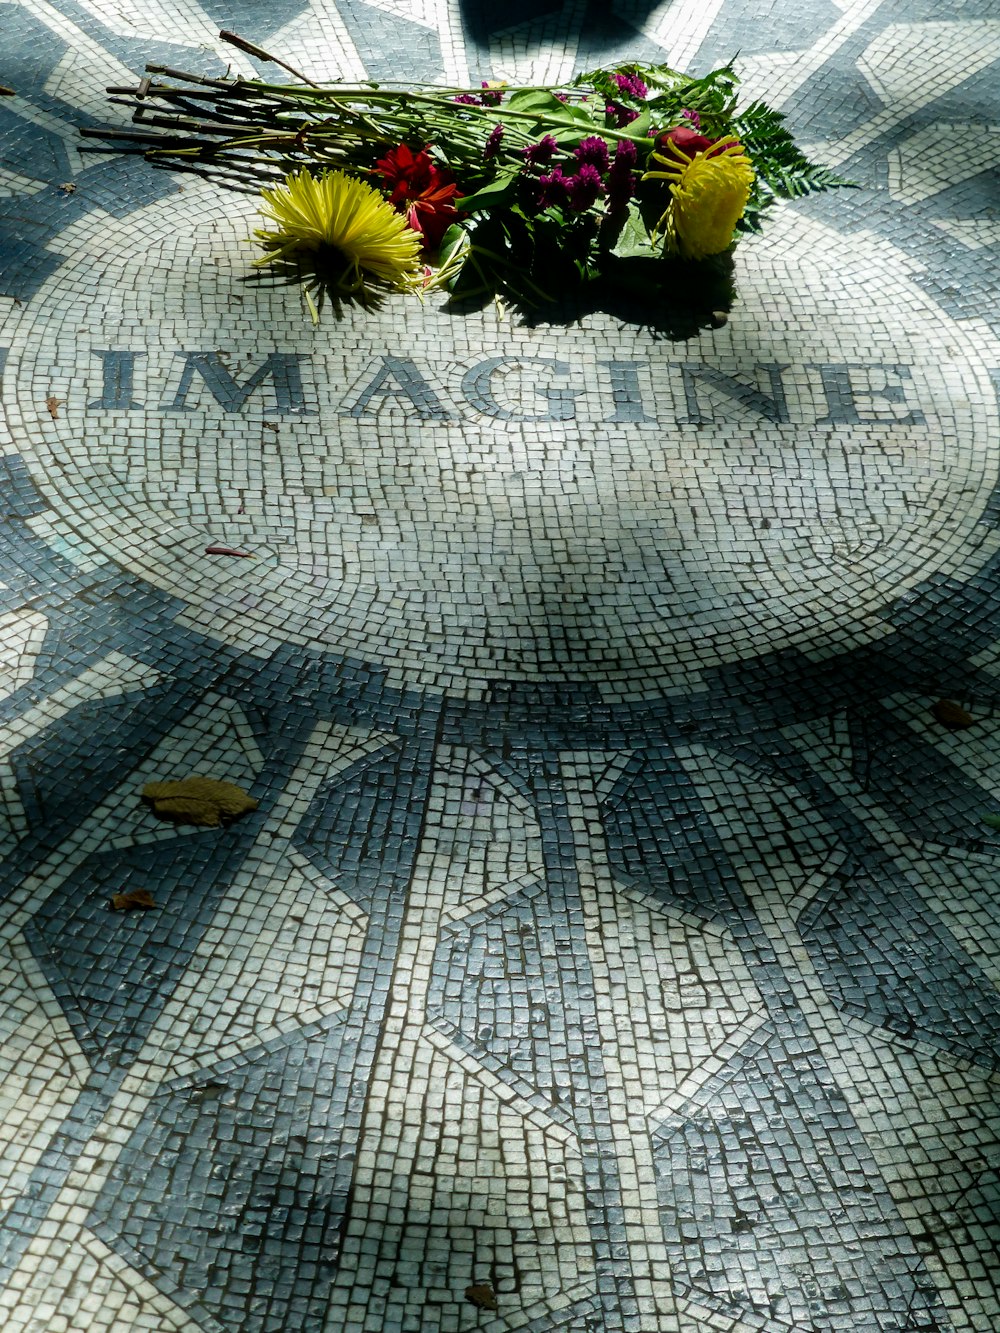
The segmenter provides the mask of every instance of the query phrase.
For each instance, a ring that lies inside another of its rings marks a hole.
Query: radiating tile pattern
[[[993,1333],[1000,1323],[996,1254],[1000,1230],[1000,750],[1000,475],[997,164],[1000,127],[1000,23],[989,0],[944,9],[925,0],[680,0],[487,6],[475,0],[282,0],[267,6],[150,0],[0,0],[0,186],[0,1312],[13,1333],[501,1333]],[[559,79],[620,57],[706,69],[737,52],[747,92],[780,106],[800,140],[863,187],[787,206],[736,257],[740,298],[726,325],[671,342],[600,312],[557,326],[400,303],[313,329],[294,290],[245,281],[253,204],[118,155],[85,153],[77,130],[116,117],[103,92],[154,63],[253,76],[256,62],[218,40],[220,26],[239,30],[317,78]],[[258,812],[223,830],[163,825],[137,799],[145,782],[192,773],[228,778],[259,798]],[[972,725],[949,731],[932,713],[942,697],[968,709]],[[112,912],[113,894],[143,888],[155,909]],[[215,544],[249,550],[253,561],[207,555]],[[466,1295],[477,1284],[495,1293],[495,1311]]]

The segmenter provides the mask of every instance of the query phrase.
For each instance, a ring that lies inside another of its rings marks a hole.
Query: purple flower
[[[488,137],[484,147],[483,156],[484,160],[489,160],[493,158],[499,150],[504,132],[504,125],[500,123],[493,128]]]
[[[578,147],[574,151],[574,155],[580,165],[590,164],[601,173],[607,170],[609,159],[607,144],[603,138],[596,136],[592,136],[582,140]]]
[[[608,118],[616,127],[621,128],[638,118],[640,112],[614,103],[608,103],[605,107],[605,113]]]
[[[556,167],[552,172],[539,178],[537,182],[536,204],[539,210],[565,204],[568,197],[568,188],[571,183],[563,174],[560,168]]]
[[[584,163],[568,183],[569,205],[573,211],[583,211],[591,207],[605,191],[601,175],[597,168],[589,163]]]
[[[617,143],[612,171],[622,171],[629,170],[636,165],[638,157],[638,150],[636,144],[630,140],[622,140]]]
[[[537,144],[531,145],[521,150],[522,155],[529,166],[545,166],[550,162],[558,147],[556,140],[550,135],[545,135]]]
[[[641,99],[648,95],[648,87],[637,75],[615,74],[614,79],[621,91]]]
[[[556,92],[554,95],[558,101],[565,103],[569,101],[569,94],[565,93]]]
[[[700,129],[700,115],[696,110],[686,109],[680,112],[682,118],[688,119],[696,130]]]
[[[472,105],[478,106],[482,105],[480,99],[470,94],[462,94],[454,97],[452,101],[456,103]]]
[[[490,88],[487,81],[481,81],[481,85],[486,91],[481,96],[481,103],[485,106],[495,106],[501,103],[503,95],[503,90],[498,88]]]

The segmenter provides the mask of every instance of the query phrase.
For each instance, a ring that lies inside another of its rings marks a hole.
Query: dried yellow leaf
[[[216,827],[230,822],[243,814],[257,809],[259,802],[235,784],[203,776],[192,776],[181,780],[152,782],[143,787],[142,796],[159,818],[206,827]]]

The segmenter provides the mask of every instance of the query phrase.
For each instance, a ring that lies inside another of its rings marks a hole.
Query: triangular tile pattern
[[[490,904],[510,885],[543,877],[544,871],[541,830],[529,801],[500,776],[496,769],[472,750],[459,747],[439,747],[430,801],[449,811],[449,817],[428,831],[423,848],[434,857],[433,877],[442,909],[450,922]]]
[[[770,1333],[783,1329],[803,1333],[901,1333],[920,1329],[940,1333],[952,1328],[931,1280],[834,1079],[803,1025],[781,1033],[768,1024],[694,1100],[687,1112],[662,1129],[655,1141],[661,1212],[670,1267],[680,1288],[732,1315],[751,1319]]]
[[[232,1333],[305,1333],[322,1328],[340,1246],[340,1233],[348,1202],[353,1152],[343,1153],[351,1072],[356,1058],[356,1039],[345,1038],[346,1023],[328,1020],[308,1031],[272,1042],[240,1060],[219,1064],[197,1081],[165,1092],[152,1101],[139,1127],[124,1148],[87,1222],[109,1246],[122,1245],[142,1255],[174,1285],[198,1294],[199,1304]]]
[[[196,775],[221,779],[249,790],[258,779],[264,766],[264,759],[246,715],[235,701],[209,692],[188,715],[162,738],[150,755],[141,762],[101,813],[108,821],[109,832],[115,820],[117,839],[134,844],[206,831],[189,826],[167,824],[140,800],[142,788],[149,782],[174,780]]]
[[[799,918],[798,928],[831,1001],[841,1010],[907,1038],[932,1043],[956,1057],[992,1069],[1000,1069],[1000,992],[903,874],[884,859],[870,864],[853,860],[836,873]]]
[[[543,881],[523,887],[502,901],[443,929],[434,960],[427,1008],[428,1020],[462,1049],[477,1056],[486,1067],[520,1091],[528,1101],[564,1123],[572,1122],[571,1077],[566,1055],[571,1029],[590,1018],[588,1005],[579,996],[581,982],[575,958],[565,945],[570,923],[550,904]]]
[[[736,52],[740,53],[739,67],[745,58],[756,58],[763,62],[773,53],[778,59],[793,57],[808,49],[834,26],[840,16],[834,0],[816,0],[808,6],[769,7],[765,10],[745,10],[738,6],[723,3],[698,53],[698,69],[709,69],[728,62]]]
[[[339,0],[338,9],[370,78],[390,80],[413,79],[420,82],[441,82],[443,74],[440,40],[436,31],[366,4],[361,0]]]
[[[0,616],[0,698],[6,697],[31,679],[34,669],[35,660],[44,640],[47,627],[46,617],[38,611],[18,610]]]
[[[914,875],[905,871],[882,846],[874,815],[858,803],[837,796],[826,776],[848,786],[852,769],[917,841],[928,831],[919,824],[920,798],[937,803],[938,814],[953,790],[968,804],[968,789],[980,790],[958,767],[884,709],[889,742],[880,748],[878,732],[852,727],[849,743],[844,726],[837,722],[826,736],[817,728],[794,727],[795,743],[809,754],[813,771],[772,745],[771,771],[800,788],[795,802],[808,811],[811,804],[850,854],[827,876],[818,868],[819,879],[796,924],[831,1002],[844,1013],[878,1025],[902,1037],[929,1042],[959,1058],[995,1068],[1000,1057],[1000,992],[929,904]],[[932,811],[927,826],[935,828]],[[886,777],[887,765],[896,776]]]
[[[898,201],[909,206],[918,204],[982,173],[992,172],[1000,155],[1000,125],[956,125],[937,122],[921,129],[901,142],[889,155],[889,194]],[[955,134],[961,135],[962,151],[961,157],[949,150],[949,142]]]
[[[149,1033],[139,1058],[143,1063],[173,1069],[178,1075],[205,1064],[216,1053],[225,1055],[336,1011],[350,999],[364,940],[364,927],[342,913],[330,898],[284,861],[260,863],[250,874],[241,874],[219,902],[213,927],[198,946],[155,1026]]]
[[[950,796],[956,808],[952,821],[955,826],[948,837],[940,819],[935,819],[935,830],[942,833],[941,841],[953,846],[976,841],[984,844],[982,850],[989,851],[991,842],[1000,852],[1000,835],[981,819],[1000,805],[994,794],[1000,790],[1000,753],[996,744],[996,730],[1000,712],[1000,685],[988,670],[980,669],[976,678],[957,689],[973,720],[970,726],[950,730],[935,718],[933,711],[940,695],[900,692],[881,701],[881,707],[891,713],[898,727],[901,723],[920,746],[929,746],[948,766],[948,785],[941,795],[945,800]],[[871,729],[870,749],[878,734],[878,720]],[[897,730],[891,740],[901,733]]]
[[[853,1107],[859,1108],[859,1121],[876,1162],[896,1202],[906,1213],[917,1250],[928,1258],[943,1289],[951,1288],[953,1304],[961,1309],[970,1327],[990,1328],[994,1324],[999,1273],[995,1262],[997,1222],[1000,1211],[1000,1164],[996,1150],[1000,1139],[1000,1111],[996,1077],[972,1071],[958,1077],[952,1063],[925,1055],[918,1061],[896,1048],[879,1032],[862,1032],[854,1025],[839,1038],[843,1069],[838,1078]],[[966,1261],[957,1271],[942,1251],[953,1247]]]
[[[744,920],[748,908],[744,893],[690,778],[671,751],[660,749],[638,753],[601,806],[610,866],[616,879],[632,888],[653,896],[660,904],[721,924]]]
[[[266,38],[299,16],[308,6],[308,0],[269,0],[266,10],[254,15],[255,25],[252,39],[266,46]],[[234,6],[226,0],[199,0],[199,6],[217,27],[229,27],[233,24]]]
[[[310,804],[295,833],[293,843],[335,886],[366,912],[371,912],[374,897],[386,882],[386,867],[399,861],[404,852],[401,828],[395,823],[401,806],[400,791],[407,786],[404,750],[396,741],[372,754],[367,754],[323,784]]]
[[[336,1286],[346,1299],[366,1300],[368,1282],[385,1290],[382,1327],[423,1329],[476,1327],[475,1315],[464,1295],[467,1285],[488,1280],[496,1292],[502,1327],[520,1326],[532,1311],[563,1300],[573,1289],[593,1290],[595,1267],[593,1245],[587,1221],[586,1187],[579,1149],[570,1137],[533,1123],[470,1070],[422,1038],[414,1045],[412,1061],[423,1096],[432,1095],[439,1112],[423,1118],[408,1140],[406,1170],[396,1161],[391,1172],[361,1161],[356,1182],[358,1201],[352,1210]],[[344,1308],[335,1296],[332,1312]],[[372,1268],[359,1282],[359,1269]],[[338,1328],[331,1318],[329,1333]]]
[[[696,1074],[722,1045],[763,1019],[763,1002],[741,952],[724,933],[703,930],[659,910],[653,902],[610,885],[597,896],[602,964],[609,974],[609,992],[605,1001],[614,1015],[616,1030],[601,1043],[605,1058],[616,1059],[616,1045],[635,1042],[636,1054],[631,1101],[641,1100],[646,1113],[652,1115],[683,1081]]]
[[[255,816],[248,816],[241,825],[198,838],[174,838],[167,842],[94,853],[57,888],[24,931],[41,962],[81,1044],[93,1061],[132,1059],[192,955],[231,879],[256,833]],[[113,894],[140,888],[151,891],[158,905],[153,911],[112,912],[109,901]]]
[[[0,1210],[26,1187],[31,1172],[57,1127],[74,1103],[86,1073],[85,1061],[21,934],[13,933],[0,938],[0,1094],[4,1133],[0,1137]]]
[[[940,729],[927,712],[924,736],[886,707],[876,704],[862,712],[851,713],[852,775],[865,793],[889,811],[896,823],[917,842],[929,839],[949,845],[967,846],[995,840],[1000,847],[1000,836],[981,823],[982,814],[1000,815],[1000,799],[987,787],[982,786],[934,742],[942,737]]]
[[[580,29],[575,62],[575,70],[590,70],[603,66],[632,62],[655,64],[663,63],[667,57],[663,47],[645,34],[636,14],[625,14],[599,0],[589,0]]]
[[[858,61],[858,66],[878,96],[901,116],[939,98],[1000,58],[1000,20],[973,22],[937,22],[893,24],[885,28],[868,46]]]
[[[80,1226],[60,1225],[48,1243],[44,1263],[34,1254],[26,1256],[0,1295],[0,1321],[6,1333],[33,1333],[40,1328],[69,1330],[73,1333],[202,1333],[202,1326],[162,1295],[136,1271],[112,1254],[95,1236]]]

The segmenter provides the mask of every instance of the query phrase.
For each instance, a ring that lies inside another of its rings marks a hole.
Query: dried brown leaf
[[[111,904],[114,910],[123,911],[154,908],[157,904],[150,892],[144,889],[139,889],[113,895],[111,899]]]
[[[210,545],[205,548],[205,553],[213,555],[223,555],[242,558],[253,558],[252,553],[243,550],[222,545]]]
[[[259,802],[233,783],[196,775],[180,780],[148,783],[142,790],[142,796],[159,818],[206,827],[217,827],[259,807]]]
[[[974,725],[975,719],[963,708],[953,700],[943,699],[936,702],[932,707],[932,713],[935,719],[942,725],[950,729],[963,729]]]
[[[495,1311],[499,1308],[494,1290],[488,1283],[469,1285],[465,1290],[465,1297],[478,1308]]]
[[[57,419],[59,414],[59,409],[63,401],[54,396],[49,395],[45,400],[47,408],[52,419]]]

